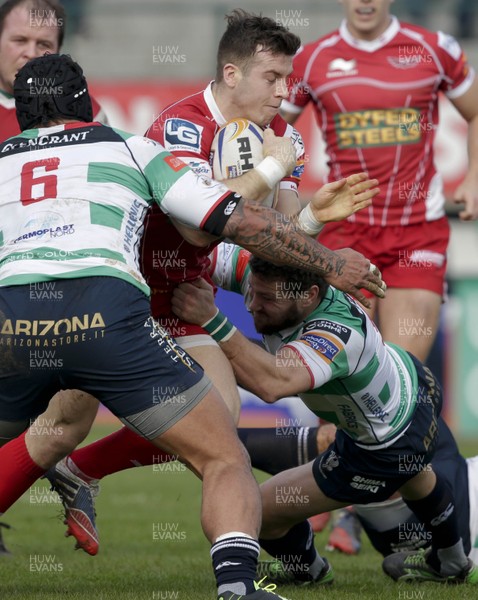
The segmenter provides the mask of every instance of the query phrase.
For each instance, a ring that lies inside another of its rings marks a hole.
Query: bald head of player
[[[282,99],[287,97],[287,77],[292,71],[292,60],[300,46],[300,39],[279,23],[267,17],[257,16],[236,8],[227,18],[227,28],[221,39],[218,47],[216,77],[212,90],[219,108],[226,119],[246,118],[261,126],[268,125],[278,113]]]
[[[58,53],[63,41],[65,28],[65,10],[56,0],[8,0],[0,6],[0,90],[9,94],[13,94],[13,81],[18,70],[30,60],[47,52]]]

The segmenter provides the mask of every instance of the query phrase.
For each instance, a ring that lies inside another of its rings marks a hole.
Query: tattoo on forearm
[[[322,275],[333,273],[341,275],[345,261],[333,252],[317,242],[297,228],[294,221],[271,209],[241,201],[228,221],[222,235],[229,238],[258,256],[273,263],[306,269]]]

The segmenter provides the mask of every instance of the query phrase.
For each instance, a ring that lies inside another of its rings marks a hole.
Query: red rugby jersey
[[[204,247],[198,247],[186,242],[159,207],[153,206],[150,210],[146,220],[142,248],[142,271],[153,292],[152,301],[153,315],[163,313],[169,303],[169,296],[166,292],[170,291],[181,282],[194,280],[201,276],[210,281],[207,270],[210,264],[209,255],[220,239]],[[162,144],[166,149],[185,162],[200,175],[212,176],[210,157],[212,143],[217,132],[227,121],[221,113],[212,93],[211,83],[206,89],[176,102],[165,109],[146,132],[146,136]],[[299,156],[304,153],[301,135],[278,115],[272,121],[270,126],[278,136],[291,136]],[[281,188],[296,189],[302,172],[301,162],[292,175],[281,182]],[[194,196],[189,200],[194,203]]]
[[[336,180],[359,171],[365,171],[380,181],[381,193],[374,200],[372,206],[352,216],[349,220],[372,225],[406,225],[439,218],[444,215],[444,198],[441,177],[436,171],[433,159],[433,143],[438,120],[438,95],[441,90],[451,99],[460,97],[469,89],[474,78],[474,71],[469,67],[465,56],[455,39],[441,32],[434,33],[413,25],[401,23],[393,16],[391,24],[380,37],[372,41],[357,40],[350,33],[344,21],[338,30],[302,48],[294,59],[294,70],[289,80],[290,98],[281,105],[287,111],[300,113],[309,101],[313,102],[317,120],[326,144],[330,170],[329,180]]]

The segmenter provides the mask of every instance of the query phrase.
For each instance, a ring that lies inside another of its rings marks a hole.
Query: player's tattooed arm
[[[360,290],[365,288],[379,297],[384,297],[384,285],[378,271],[371,268],[370,261],[358,253],[350,249],[333,251],[325,247],[298,229],[294,221],[271,209],[241,200],[225,225],[222,235],[262,258],[276,264],[282,264],[315,272],[324,277],[326,281],[338,288],[353,295],[366,306],[370,307],[370,302]]]
[[[228,221],[223,231],[223,235],[251,252],[264,259],[277,264],[284,264],[313,271],[324,276],[330,274],[334,269],[340,271],[344,262],[332,251],[324,247],[296,228],[294,221],[275,211],[249,202],[240,201]]]

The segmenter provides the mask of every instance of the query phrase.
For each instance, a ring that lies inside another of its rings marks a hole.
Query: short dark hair
[[[33,9],[53,11],[56,26],[58,31],[58,45],[60,49],[64,40],[66,16],[64,7],[56,0],[6,0],[0,7],[0,35],[2,34],[5,20],[12,10],[19,6],[24,5],[31,7]]]
[[[281,24],[270,18],[252,14],[240,9],[235,9],[225,17],[227,21],[227,28],[220,41],[217,54],[216,81],[220,82],[223,78],[223,68],[228,63],[238,64],[242,67],[247,68],[247,64],[255,55],[258,51],[269,51],[275,54],[283,54],[294,57],[301,44],[300,38],[291,32]]]
[[[299,292],[308,290],[315,285],[319,287],[320,298],[323,298],[327,291],[329,284],[320,276],[315,273],[288,266],[277,266],[256,256],[251,256],[249,263],[250,268],[252,273],[259,276],[264,279],[271,281],[281,280],[290,283],[294,284],[294,288]]]

